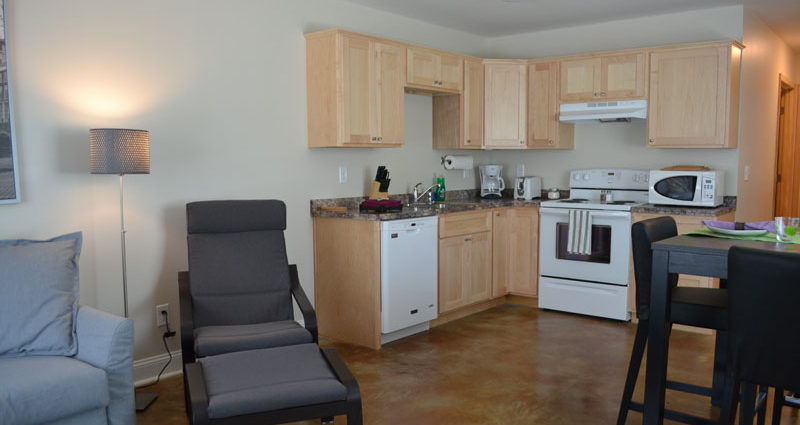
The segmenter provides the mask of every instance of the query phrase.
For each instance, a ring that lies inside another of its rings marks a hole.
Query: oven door
[[[631,242],[631,214],[627,212],[598,210],[592,210],[592,245],[591,254],[587,255],[571,254],[567,252],[568,222],[569,209],[542,207],[541,211],[540,234],[540,274],[548,277],[623,285],[628,285],[629,277]]]

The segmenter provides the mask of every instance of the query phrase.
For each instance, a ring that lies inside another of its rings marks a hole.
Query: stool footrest
[[[667,409],[664,409],[664,418],[670,420],[692,425],[709,425],[716,424],[716,422],[709,419],[688,414]],[[643,404],[631,401],[630,410],[642,413],[643,409]]]

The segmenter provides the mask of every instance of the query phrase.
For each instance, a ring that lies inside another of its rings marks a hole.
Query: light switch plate
[[[348,171],[347,167],[343,166],[339,166],[338,171],[338,180],[340,184],[347,183],[348,179]]]

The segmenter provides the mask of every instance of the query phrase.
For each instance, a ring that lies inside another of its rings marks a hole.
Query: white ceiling
[[[800,0],[348,0],[354,3],[442,26],[486,37],[497,37],[556,28],[590,24],[650,15],[743,4],[755,11],[796,50],[800,52]]]

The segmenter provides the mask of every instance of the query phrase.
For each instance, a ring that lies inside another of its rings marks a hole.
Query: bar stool
[[[636,292],[636,313],[638,324],[625,385],[619,411],[617,425],[624,425],[629,410],[642,412],[643,404],[632,401],[632,397],[647,342],[650,312],[650,304],[652,265],[653,256],[651,246],[655,242],[678,235],[677,227],[673,218],[665,216],[642,221],[632,224],[632,239]],[[668,320],[670,325],[674,323],[725,331],[727,327],[728,316],[727,309],[727,292],[723,289],[684,287],[677,287],[678,274],[670,274],[671,301]],[[686,383],[667,381],[666,388],[710,397],[712,392],[711,388]],[[665,409],[664,418],[691,424],[713,423],[709,419]]]
[[[781,407],[785,404],[783,390],[800,391],[800,338],[792,329],[798,318],[797,307],[800,302],[800,254],[763,251],[740,247],[731,247],[728,259],[729,322],[729,364],[727,378],[732,384],[725,387],[720,424],[733,424],[736,411],[736,395],[741,384],[742,389],[741,398],[740,424],[753,424],[755,385],[775,387],[775,402],[773,410],[772,423],[776,425],[780,423]]]

